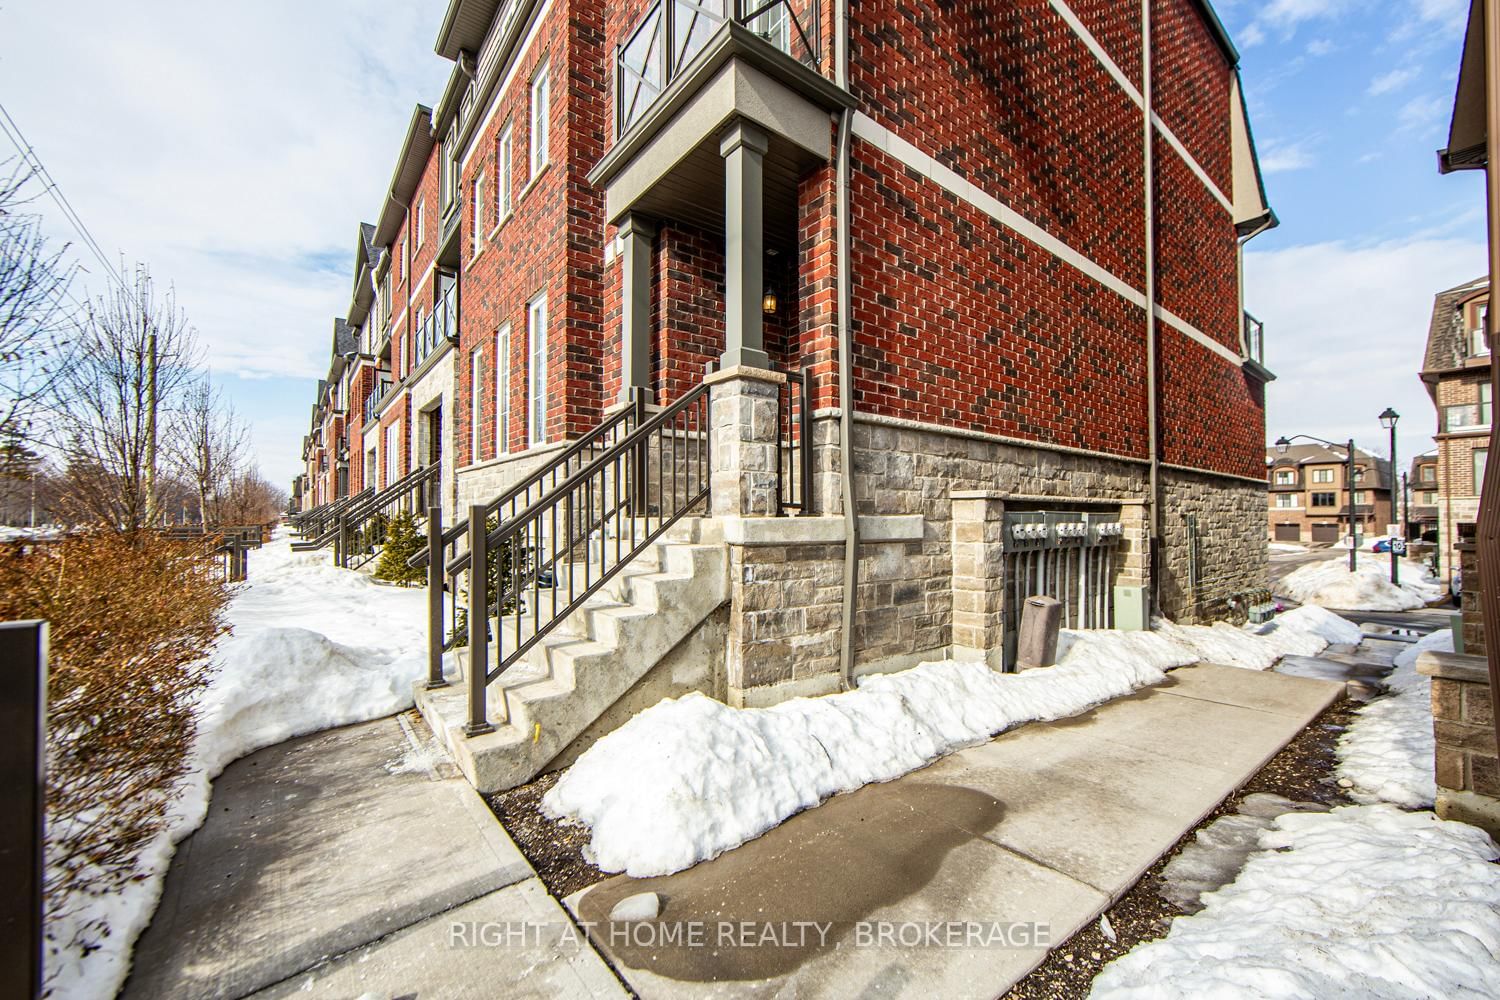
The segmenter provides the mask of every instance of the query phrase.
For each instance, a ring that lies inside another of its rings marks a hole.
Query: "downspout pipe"
[[[853,687],[855,621],[857,609],[859,528],[854,489],[853,432],[854,393],[850,315],[852,310],[852,285],[850,255],[850,170],[852,109],[846,107],[841,113],[838,127],[836,173],[837,339],[837,374],[839,394],[840,487],[845,530],[840,656],[841,687],[846,691]],[[848,90],[849,20],[849,0],[835,0],[835,81],[842,89]]]
[[[1148,570],[1150,581],[1150,605],[1153,616],[1160,613],[1161,575],[1160,541],[1162,530],[1159,429],[1159,337],[1155,311],[1156,303],[1154,188],[1152,41],[1151,0],[1143,0],[1141,9],[1142,23],[1143,167],[1144,236],[1144,282],[1145,286],[1149,485]]]

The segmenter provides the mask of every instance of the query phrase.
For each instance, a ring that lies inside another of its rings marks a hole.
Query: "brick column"
[[[985,491],[957,491],[952,494],[951,558],[952,562],[952,646],[955,659],[985,661],[993,669],[1003,669],[1003,613],[1004,609],[1003,500]]]
[[[711,387],[711,481],[710,513],[715,517],[774,516],[778,489],[776,442],[778,396],[786,375],[766,369],[739,367],[716,372],[705,380]]]
[[[1417,671],[1432,678],[1431,693],[1435,745],[1436,811],[1439,816],[1480,826],[1500,839],[1500,761],[1497,757],[1494,721],[1490,700],[1488,667],[1485,657],[1429,651],[1418,656]]]

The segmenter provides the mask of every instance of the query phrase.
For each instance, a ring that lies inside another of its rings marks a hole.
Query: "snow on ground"
[[[1165,670],[1201,660],[1264,669],[1291,649],[1316,653],[1330,642],[1359,642],[1359,628],[1320,608],[1305,608],[1286,614],[1258,634],[1227,626],[1185,627],[1168,625],[1158,632],[1065,631],[1057,667],[1001,675],[978,663],[936,662],[898,673],[866,676],[857,691],[817,698],[796,699],[765,709],[736,709],[697,694],[663,701],[597,742],[563,776],[543,800],[548,814],[583,822],[591,828],[590,857],[602,870],[644,877],[676,872],[738,846],[836,793],[899,777],[938,757],[1028,721],[1063,718],[1162,680]]]
[[[1434,739],[1431,710],[1430,679],[1415,670],[1417,655],[1424,650],[1453,650],[1453,633],[1445,628],[1422,638],[1396,658],[1394,671],[1385,679],[1390,693],[1364,706],[1338,743],[1338,776],[1353,783],[1349,796],[1360,802],[1388,802],[1408,808],[1426,808],[1433,804],[1436,789],[1434,774]]]
[[[1358,555],[1356,573],[1349,573],[1347,555],[1302,566],[1287,575],[1279,586],[1279,592],[1299,603],[1346,610],[1397,611],[1422,608],[1429,602],[1447,596],[1442,581],[1428,575],[1426,566],[1403,558],[1400,568],[1400,587],[1390,583],[1390,559],[1388,555],[1363,552]]]
[[[1407,813],[1389,805],[1343,807],[1324,814],[1291,813],[1279,817],[1234,883],[1203,897],[1203,912],[1175,920],[1167,937],[1141,945],[1105,968],[1093,985],[1094,1000],[1138,1000],[1267,997],[1313,1000],[1335,996],[1374,998],[1490,998],[1500,977],[1500,868],[1490,863],[1500,854],[1486,834],[1474,827],[1440,820],[1430,812]]]
[[[1269,550],[1275,552],[1286,552],[1299,553],[1307,551],[1307,547],[1300,544],[1276,542],[1271,542],[1267,544]]]
[[[233,631],[218,642],[213,655],[215,675],[204,693],[193,764],[169,809],[165,829],[141,855],[137,867],[143,877],[119,894],[94,899],[74,916],[80,923],[103,918],[111,933],[88,955],[48,956],[53,996],[60,998],[114,997],[128,972],[132,946],[153,915],[176,844],[201,825],[208,806],[211,781],[234,759],[296,735],[394,714],[412,704],[412,683],[426,673],[425,592],[381,586],[362,574],[332,567],[328,553],[291,553],[288,538],[279,535],[260,550],[251,550],[248,582],[239,587],[226,612]]]

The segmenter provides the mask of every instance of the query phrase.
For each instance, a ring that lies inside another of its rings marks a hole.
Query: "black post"
[[[442,660],[444,643],[443,624],[443,586],[444,580],[442,511],[440,506],[431,506],[428,513],[427,538],[428,660],[428,678],[425,687],[432,689],[447,686],[443,675]]]
[[[1393,495],[1395,491],[1395,478],[1397,465],[1396,420],[1392,419],[1390,423],[1390,470],[1392,478],[1391,486]],[[1393,544],[1389,553],[1390,559],[1390,580],[1393,585],[1399,586],[1399,564],[1400,558]],[[1393,520],[1400,522],[1396,510],[1398,498],[1393,496]],[[1405,533],[1403,524],[1398,533],[1403,540]]]
[[[346,567],[347,545],[346,538],[347,522],[345,514],[341,513],[337,520],[337,531],[334,543],[334,562],[336,566]]]
[[[1350,536],[1349,569],[1351,573],[1356,572],[1357,561],[1358,535],[1356,517],[1357,516],[1354,440],[1350,439],[1347,445],[1347,470],[1346,475],[1349,494]]]
[[[643,439],[637,445],[631,458],[631,499],[632,517],[641,518],[647,514],[649,477],[649,442]],[[645,395],[639,387],[632,387],[631,392],[631,405],[633,409],[633,425],[630,429],[632,432],[642,426],[647,419]]]
[[[486,695],[488,679],[487,516],[484,505],[471,505],[468,524],[469,561],[468,574],[468,647],[469,659],[467,671],[468,717],[464,730],[466,736],[475,736],[494,731],[487,719]]]
[[[813,438],[813,408],[812,403],[813,383],[811,366],[804,366],[801,373],[799,412],[801,499],[800,516],[811,516],[815,514],[813,483],[814,457],[812,448]]]
[[[0,811],[0,943],[0,995],[15,997],[41,996],[43,956],[43,894],[45,794],[45,735],[48,627],[44,621],[0,622],[0,728],[8,735],[0,752],[0,780],[10,792],[10,807]]]

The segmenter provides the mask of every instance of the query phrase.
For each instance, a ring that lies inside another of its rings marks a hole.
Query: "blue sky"
[[[331,319],[348,307],[356,224],[378,210],[413,103],[435,103],[450,65],[431,52],[443,0],[374,4],[352,0],[224,5],[170,0],[150,19],[116,0],[55,0],[46,4],[0,0],[0,95],[102,246],[150,262],[159,280],[172,282],[237,410],[250,420],[261,467],[279,483],[295,474],[315,378],[327,368]],[[1433,153],[1444,142],[1467,0],[1235,0],[1216,7],[1239,47],[1253,126],[1282,228],[1255,239],[1247,256],[1247,303],[1267,324],[1267,363],[1280,377],[1268,390],[1268,435],[1303,433],[1385,447],[1375,415],[1388,404],[1403,413],[1401,455],[1429,448],[1436,417],[1417,376],[1433,293],[1484,271],[1482,182],[1475,173],[1438,177]]]

